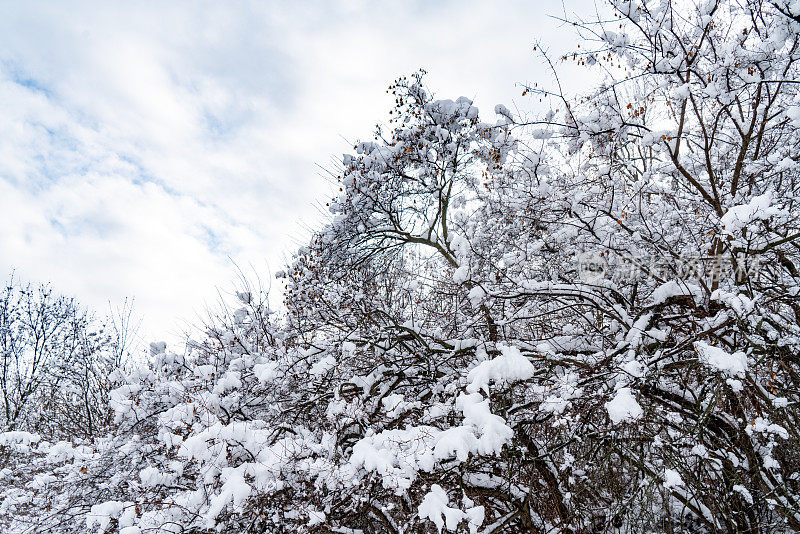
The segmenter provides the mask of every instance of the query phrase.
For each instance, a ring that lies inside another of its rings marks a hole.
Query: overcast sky
[[[214,299],[218,288],[229,289],[236,275],[232,261],[270,279],[320,219],[317,207],[331,192],[318,166],[328,167],[360,137],[369,138],[376,122],[385,119],[392,103],[384,91],[393,78],[425,67],[429,86],[439,98],[473,97],[485,120],[494,120],[494,104],[530,108],[517,83],[550,78],[531,46],[539,39],[557,51],[572,47],[574,33],[546,15],[578,14],[590,18],[596,7],[591,0],[495,2],[473,1],[367,2],[344,0],[337,2],[4,2],[0,8],[0,271],[33,281],[50,281],[59,289],[102,311],[126,297],[134,297],[146,337],[174,337]]]

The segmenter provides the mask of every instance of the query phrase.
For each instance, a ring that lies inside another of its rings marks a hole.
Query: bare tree
[[[125,346],[125,330],[110,328],[95,318],[72,298],[57,294],[50,285],[19,284],[12,277],[0,295],[0,392],[3,404],[3,428],[10,430],[22,430],[39,433],[51,439],[94,436],[107,426],[107,398],[110,385],[109,374],[120,365]]]

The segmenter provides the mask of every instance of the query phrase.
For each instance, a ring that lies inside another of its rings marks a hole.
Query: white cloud
[[[536,38],[569,46],[570,34],[543,15],[562,13],[560,2],[423,2],[378,4],[353,0],[340,2],[112,3],[27,2],[4,6],[0,24],[0,228],[0,272],[15,268],[24,278],[48,280],[97,308],[131,294],[145,317],[148,336],[177,333],[175,318],[191,319],[234,275],[228,256],[240,263],[276,269],[319,218],[316,203],[325,201],[330,191],[316,164],[327,165],[360,136],[369,136],[375,122],[385,117],[391,101],[383,92],[393,78],[426,67],[431,87],[442,97],[472,96],[488,117],[496,102],[526,104],[514,82],[548,78],[530,48]],[[579,0],[574,8],[595,10],[587,0]]]

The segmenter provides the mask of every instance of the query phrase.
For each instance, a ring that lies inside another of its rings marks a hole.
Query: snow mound
[[[605,404],[606,409],[613,424],[618,424],[628,421],[633,421],[643,416],[643,410],[632,394],[630,388],[625,387],[618,390],[614,398]]]
[[[746,354],[739,352],[731,354],[718,347],[710,345],[704,342],[698,341],[695,345],[700,361],[704,364],[730,376],[745,377],[748,365]]]

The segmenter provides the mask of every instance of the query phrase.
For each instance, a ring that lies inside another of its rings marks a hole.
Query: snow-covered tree
[[[207,327],[205,336],[183,357],[153,345],[151,367],[117,375],[122,385],[111,394],[116,430],[93,443],[42,445],[33,434],[0,434],[16,468],[4,472],[0,523],[12,531],[34,525],[74,532],[363,532],[784,532],[800,530],[800,174],[799,9],[795,2],[612,0],[610,20],[573,22],[582,39],[570,59],[605,78],[592,92],[575,97],[533,86],[524,91],[550,105],[547,113],[519,116],[497,105],[493,122],[484,122],[470,99],[437,100],[424,85],[422,73],[398,80],[388,89],[397,100],[388,124],[344,158],[330,219],[280,276],[286,283],[284,314],[272,313],[262,292],[241,288],[234,308]]]

